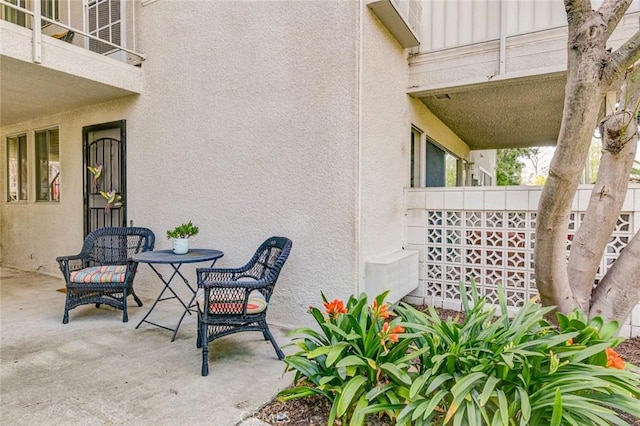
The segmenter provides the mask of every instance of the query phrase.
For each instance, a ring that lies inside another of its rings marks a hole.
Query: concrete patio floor
[[[253,413],[291,383],[292,374],[283,375],[285,363],[278,360],[270,343],[264,340],[259,332],[241,333],[220,339],[209,345],[209,376],[201,377],[201,350],[196,348],[196,318],[186,317],[174,342],[170,342],[171,332],[144,323],[139,329],[134,329],[154,301],[141,295],[145,306],[139,307],[129,298],[129,323],[122,323],[122,312],[109,307],[82,306],[71,310],[69,324],[62,324],[65,294],[56,290],[65,287],[62,278],[0,267],[0,425],[156,425],[194,424],[232,426],[252,417]],[[180,306],[172,301],[159,305],[153,313],[153,318],[163,324],[175,324],[181,315]],[[289,342],[283,330],[272,327],[272,332],[281,346]],[[285,354],[293,348],[284,348]]]

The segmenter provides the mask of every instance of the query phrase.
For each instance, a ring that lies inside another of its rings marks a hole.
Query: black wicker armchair
[[[240,268],[221,269],[217,268],[198,268],[196,272],[199,287],[196,297],[198,308],[198,334],[197,347],[202,349],[202,376],[208,375],[208,344],[218,338],[234,333],[245,331],[262,331],[265,340],[269,340],[273,346],[279,359],[283,359],[284,355],[273,338],[266,321],[267,308],[280,272],[291,250],[292,242],[286,237],[271,237],[262,244],[248,263]]]
[[[147,228],[133,227],[104,227],[91,232],[85,238],[81,252],[73,256],[63,256],[56,259],[63,274],[66,282],[66,297],[63,324],[69,323],[69,310],[84,304],[94,304],[98,307],[103,304],[112,306],[123,311],[123,322],[128,322],[127,305],[127,296],[132,295],[139,307],[142,303],[133,290],[133,282],[137,268],[137,262],[132,261],[131,257],[137,253],[154,249],[155,237],[153,232]]]

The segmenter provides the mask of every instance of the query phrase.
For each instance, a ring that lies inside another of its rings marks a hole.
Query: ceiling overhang
[[[81,47],[47,36],[42,36],[42,58],[40,63],[33,62],[32,31],[0,19],[0,126],[6,126],[91,105],[142,93],[142,69],[87,50]]]
[[[550,74],[500,80],[478,84],[460,85],[427,90],[409,90],[410,95],[421,100],[424,105],[468,145],[472,150],[529,147],[555,145],[560,128],[563,110],[566,75],[563,71]]]

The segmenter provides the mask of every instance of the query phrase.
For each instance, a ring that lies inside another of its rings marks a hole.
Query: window
[[[7,144],[8,196],[7,200],[11,202],[26,201],[28,184],[27,179],[27,163],[26,134],[7,138]]]
[[[445,154],[445,186],[450,187],[454,187],[458,185],[458,174],[459,176],[458,167],[458,158],[447,152]]]
[[[471,186],[493,186],[493,176],[489,172],[489,171],[480,166],[474,165],[471,171]]]
[[[59,9],[58,0],[41,0],[41,15],[48,18],[52,20],[59,20]],[[47,22],[43,22],[43,26],[48,24]]]
[[[122,45],[124,41],[124,34],[121,33],[123,25],[122,19],[123,7],[120,0],[90,0],[87,4],[88,32],[89,34],[98,38],[118,45]],[[89,50],[103,54],[110,53],[115,51],[114,47],[97,40],[89,39]]]
[[[411,166],[410,187],[421,187],[421,176],[420,172],[421,160],[420,162],[421,154],[421,138],[422,132],[414,127],[413,127],[411,131]]]
[[[56,128],[35,132],[35,144],[36,154],[35,158],[36,170],[36,201],[60,201],[60,179],[59,130]]]
[[[2,9],[3,11],[3,19],[9,22],[25,27],[26,25],[26,14],[12,7],[4,5]],[[26,9],[26,0],[6,0],[7,2],[22,8]]]
[[[492,177],[490,173],[486,170],[480,167],[479,169],[480,171],[480,180],[479,185],[482,186],[491,186],[492,184]]]

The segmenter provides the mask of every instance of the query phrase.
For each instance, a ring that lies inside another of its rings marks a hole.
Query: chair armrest
[[[248,287],[263,287],[266,283],[266,277],[259,280],[248,272],[249,268],[197,268],[196,272],[198,284],[202,283],[209,286],[238,287],[246,286],[246,284],[252,284]],[[244,278],[251,278],[251,281],[241,280]]]
[[[68,273],[85,268],[87,266],[88,258],[80,254],[75,255],[67,256],[61,256],[56,258],[56,259],[63,274],[67,276]]]

